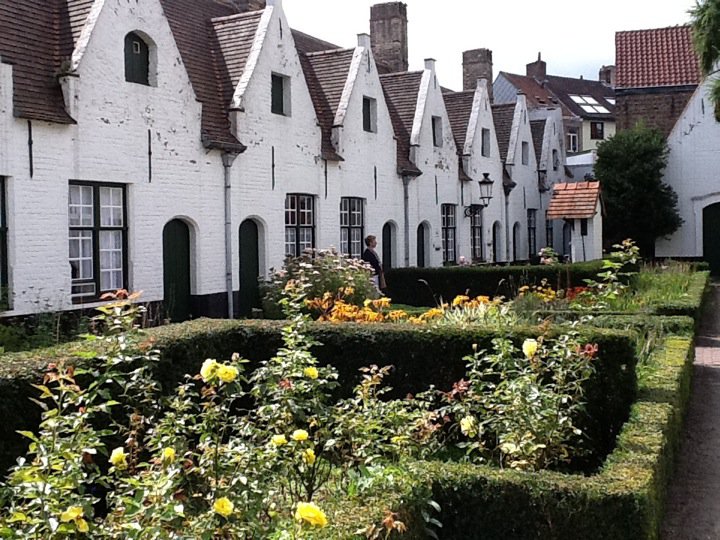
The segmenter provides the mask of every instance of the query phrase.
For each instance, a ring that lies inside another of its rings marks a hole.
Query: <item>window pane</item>
[[[293,257],[297,256],[296,249],[296,228],[286,228],[285,233],[285,254]]]
[[[71,276],[73,280],[92,279],[93,277],[92,231],[85,231],[71,230],[69,233],[69,260],[71,268]]]
[[[93,209],[92,186],[69,185],[69,226],[84,226],[89,227],[93,226]]]
[[[284,104],[284,89],[285,81],[283,77],[278,75],[271,75],[271,113],[285,115]]]
[[[121,188],[100,187],[99,189],[100,201],[100,210],[101,226],[106,227],[123,227],[123,193]]]
[[[300,251],[303,252],[308,249],[313,249],[313,229],[308,227],[304,227],[299,229],[299,243]]]
[[[349,245],[349,230],[346,228],[341,228],[340,249],[341,254],[350,254]]]
[[[123,239],[122,231],[101,231],[99,236],[100,244],[99,250],[100,258],[100,289],[104,291],[118,289],[123,287],[122,249]]]
[[[362,233],[361,229],[351,229],[351,245],[350,256],[357,258],[361,257],[362,253]]]

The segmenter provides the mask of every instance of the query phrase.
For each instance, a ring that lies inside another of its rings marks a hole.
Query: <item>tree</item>
[[[622,131],[598,145],[595,175],[600,182],[606,213],[603,225],[605,243],[611,245],[627,238],[634,238],[643,256],[654,257],[655,239],[674,233],[683,222],[677,210],[678,198],[673,189],[662,181],[663,171],[666,167],[669,150],[665,139],[660,132],[640,124],[633,129]]]
[[[720,60],[720,0],[698,0],[695,7],[690,10],[692,20],[694,45],[699,58],[701,68],[705,76],[711,76],[718,73],[717,65]],[[716,78],[712,82],[710,92],[711,99],[715,106],[715,117],[720,122],[720,79]]]

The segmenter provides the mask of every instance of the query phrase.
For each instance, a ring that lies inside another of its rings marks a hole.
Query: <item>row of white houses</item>
[[[360,35],[355,49],[339,49],[289,29],[280,0],[268,0],[266,8],[240,13],[216,0],[59,0],[65,10],[56,39],[68,56],[46,51],[53,44],[37,37],[59,14],[27,0],[18,0],[14,6],[0,8],[0,19],[24,18],[26,28],[0,38],[0,269],[8,316],[46,309],[73,309],[94,306],[102,292],[123,287],[142,291],[145,301],[166,300],[172,318],[246,312],[255,301],[257,277],[282,266],[285,256],[310,247],[333,247],[359,257],[365,235],[377,235],[384,264],[394,267],[431,266],[468,261],[525,261],[547,244],[569,253],[569,229],[563,221],[545,221],[553,183],[566,180],[561,111],[554,109],[529,113],[522,94],[513,105],[492,106],[484,80],[468,92],[444,93],[432,59],[419,71],[388,73],[374,61],[369,35]],[[492,199],[481,205],[480,179],[493,180]],[[22,12],[32,4],[34,20]]]

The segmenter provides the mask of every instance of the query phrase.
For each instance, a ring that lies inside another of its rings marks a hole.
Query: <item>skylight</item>
[[[573,102],[580,106],[583,111],[589,114],[610,114],[610,111],[605,107],[599,104],[597,100],[591,96],[585,95],[569,95]]]

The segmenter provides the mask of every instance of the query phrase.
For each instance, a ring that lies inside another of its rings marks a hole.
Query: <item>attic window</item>
[[[143,38],[137,34],[132,32],[126,35],[124,47],[125,61],[125,80],[128,82],[149,86],[150,48]]]
[[[583,111],[589,114],[610,114],[610,111],[604,106],[599,103],[596,99],[591,96],[585,95],[569,95],[572,101],[578,105]],[[614,105],[614,98],[612,98]]]
[[[441,117],[433,116],[432,119],[432,125],[433,145],[438,148],[443,146],[442,123]]]
[[[291,108],[290,80],[289,77],[273,73],[271,76],[271,112],[275,114],[286,116],[290,116]]]
[[[490,130],[486,128],[482,128],[481,133],[481,155],[484,157],[490,157],[490,146],[491,142],[490,137]]]
[[[529,163],[529,143],[524,141],[522,143],[522,164],[524,165],[528,165]]]
[[[375,99],[368,97],[363,97],[363,127],[364,131],[373,133],[377,132],[377,102]]]
[[[557,171],[559,168],[559,162],[560,162],[559,158],[559,154],[557,149],[553,149],[552,152],[552,163],[553,171]]]

